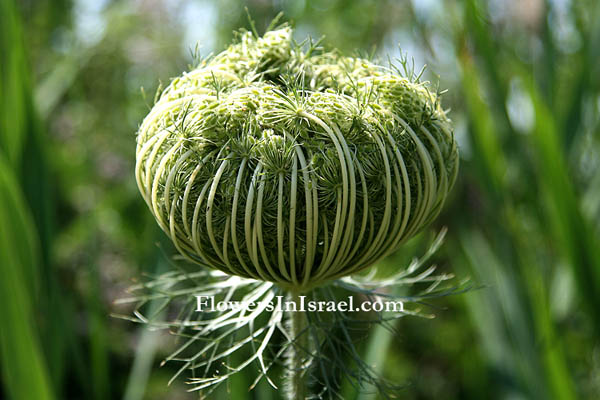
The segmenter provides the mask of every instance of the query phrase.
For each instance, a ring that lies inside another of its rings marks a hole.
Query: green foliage
[[[32,111],[32,100],[26,59],[25,46],[19,15],[12,1],[0,3],[0,52],[2,59],[0,66],[0,285],[0,314],[3,320],[0,336],[0,355],[3,380],[7,395],[14,399],[29,398],[50,399],[54,398],[50,372],[47,367],[46,355],[42,350],[44,341],[36,324],[38,311],[44,297],[40,293],[45,286],[43,265],[47,258],[46,244],[37,234],[35,217],[43,215],[44,205],[32,215],[20,182],[34,170],[36,161],[26,159],[35,134],[36,121]]]
[[[8,163],[0,155],[0,253],[1,257],[0,280],[0,313],[4,321],[0,334],[0,354],[2,362],[2,374],[7,394],[14,399],[22,399],[31,398],[49,400],[54,398],[38,333],[34,323],[36,316],[36,299],[34,283],[38,280],[39,261],[39,247],[32,218],[27,211],[25,200],[19,189],[17,181]]]
[[[420,64],[429,64],[422,77],[448,89],[441,105],[452,119],[461,153],[461,169],[456,185],[433,229],[448,226],[447,240],[433,260],[441,272],[469,276],[483,288],[457,297],[431,300],[439,309],[434,319],[400,319],[393,334],[373,333],[373,339],[353,331],[357,351],[394,384],[403,386],[401,396],[408,399],[597,398],[600,366],[597,360],[600,193],[599,163],[600,7],[597,1],[494,1],[436,2],[376,0],[178,2],[110,2],[100,9],[92,1],[0,1],[0,147],[3,152],[0,256],[2,260],[0,332],[11,340],[1,348],[3,395],[19,398],[42,398],[52,392],[58,398],[130,398],[190,398],[179,380],[165,386],[178,367],[171,362],[159,369],[156,362],[175,350],[161,334],[146,336],[125,322],[107,316],[111,311],[130,312],[112,304],[139,273],[163,271],[175,251],[160,232],[138,193],[133,175],[134,133],[148,109],[138,91],[142,85],[151,99],[160,78],[166,85],[189,64],[200,65],[209,53],[231,41],[234,30],[247,25],[246,4],[261,33],[281,10],[301,36],[326,37],[325,42],[301,45],[316,55],[327,42],[345,52],[363,49],[358,58],[371,59],[365,52],[394,59],[397,44]],[[216,398],[278,398],[265,381],[247,393],[254,376],[241,374],[213,393]],[[428,236],[425,232],[378,265],[383,276],[422,252]],[[204,33],[193,61],[179,43],[200,31]],[[228,81],[216,73],[211,83],[219,94],[228,91]],[[346,398],[356,397],[356,387],[343,387]],[[28,376],[17,381],[18,368],[27,368]],[[236,143],[241,154],[254,143]],[[9,258],[19,265],[4,273]],[[379,172],[372,164],[364,169],[375,176]],[[333,184],[337,176],[333,172],[323,178]],[[273,166],[286,161],[272,156]],[[144,350],[134,350],[139,340]]]

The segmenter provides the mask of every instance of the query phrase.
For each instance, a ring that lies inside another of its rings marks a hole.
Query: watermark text
[[[299,296],[299,300],[297,303],[292,301],[286,300],[284,296],[275,296],[275,298],[267,303],[259,301],[217,301],[214,296],[202,295],[196,295],[196,312],[222,312],[234,310],[239,311],[243,310],[250,313],[259,308],[269,312],[277,310],[285,312],[372,312],[391,312],[400,313],[404,312],[404,305],[402,301],[396,300],[379,300],[370,301],[364,300],[358,303],[353,296],[348,296],[347,300],[331,301],[320,301],[307,299],[307,296]]]

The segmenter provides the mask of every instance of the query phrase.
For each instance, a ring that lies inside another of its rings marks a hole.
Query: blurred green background
[[[326,36],[325,43],[348,51],[374,52],[383,58],[400,56],[399,48],[415,60],[416,69],[427,63],[426,78],[449,90],[442,100],[455,124],[461,155],[460,175],[443,213],[433,226],[381,265],[388,270],[400,268],[423,250],[440,227],[448,226],[447,240],[434,260],[441,270],[482,284],[484,288],[434,301],[436,319],[406,318],[397,323],[397,336],[375,329],[361,345],[366,358],[393,382],[407,384],[399,397],[411,399],[600,399],[600,3],[595,0],[385,1],[365,0],[284,0],[220,1],[0,0],[0,367],[2,372],[0,397],[15,399],[192,399],[183,380],[166,385],[178,365],[158,366],[175,341],[173,337],[109,316],[117,311],[113,301],[140,275],[166,270],[174,251],[153,220],[137,190],[133,174],[136,130],[151,103],[157,86],[187,69],[197,42],[202,56],[222,49],[230,40],[234,29],[247,26],[246,5],[261,32],[280,10],[295,25],[297,38]],[[241,374],[219,389],[213,398],[278,399],[279,393],[262,384],[248,393],[253,376]],[[342,399],[376,399],[376,395],[357,395],[350,385],[341,392]]]

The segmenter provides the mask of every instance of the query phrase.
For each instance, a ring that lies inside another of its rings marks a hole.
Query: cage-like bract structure
[[[231,274],[268,281],[299,290],[360,271],[396,249],[437,216],[457,175],[458,155],[451,125],[439,103],[439,97],[416,79],[402,76],[395,67],[384,68],[366,59],[346,57],[336,51],[324,52],[312,46],[295,45],[290,27],[284,27],[259,37],[244,31],[228,49],[172,81],[161,94],[138,131],[136,177],[141,192],[161,228],[169,235],[179,252],[190,260]]]

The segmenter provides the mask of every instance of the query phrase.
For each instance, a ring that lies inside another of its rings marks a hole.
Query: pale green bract
[[[335,51],[325,52],[312,47],[305,51],[291,40],[292,30],[287,26],[258,37],[246,31],[228,49],[174,80],[162,93],[140,127],[137,137],[136,179],[141,192],[161,228],[169,235],[179,252],[189,260],[234,275],[272,282],[297,292],[360,271],[395,250],[437,216],[455,180],[458,168],[458,153],[450,122],[440,106],[439,97],[416,79],[401,76],[397,68],[379,66],[365,59],[346,57]]]

